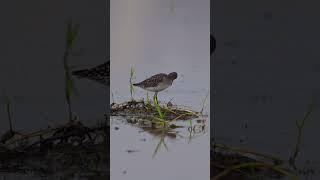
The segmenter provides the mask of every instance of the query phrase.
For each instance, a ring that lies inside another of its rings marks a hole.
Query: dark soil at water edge
[[[31,174],[39,176],[54,176],[66,173],[71,176],[77,175],[78,177],[93,176],[109,176],[109,170],[108,166],[109,158],[109,125],[101,124],[91,127],[84,126],[79,122],[73,121],[75,122],[70,122],[64,126],[39,130],[28,133],[23,133],[15,134],[0,145],[0,171],[3,173],[14,173]]]
[[[218,179],[229,180],[235,180],[266,179],[281,179],[287,176],[292,179],[297,180],[299,179],[291,168],[285,164],[279,159],[273,156],[264,154],[258,152],[254,152],[238,148],[233,147],[229,147],[221,144],[215,144],[211,149],[211,163],[210,167],[211,173],[211,179],[218,180]]]

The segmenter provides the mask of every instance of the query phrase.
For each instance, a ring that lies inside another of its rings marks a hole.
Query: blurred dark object
[[[211,56],[214,51],[215,51],[216,47],[216,40],[210,33],[210,54]]]

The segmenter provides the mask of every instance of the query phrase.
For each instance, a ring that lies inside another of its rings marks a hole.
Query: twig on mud
[[[294,180],[298,180],[299,178],[295,175],[279,167],[280,166],[272,165],[268,164],[259,162],[251,162],[247,163],[244,163],[236,165],[226,169],[212,178],[212,180],[218,180],[224,177],[230,173],[231,172],[235,170],[247,168],[269,168],[283,175],[290,177]]]

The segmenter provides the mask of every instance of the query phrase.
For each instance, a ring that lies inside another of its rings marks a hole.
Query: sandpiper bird
[[[173,82],[177,77],[178,76],[176,72],[172,72],[168,74],[161,73],[154,75],[147,79],[139,83],[132,84],[135,86],[139,87],[148,91],[155,92],[154,97],[157,101],[157,93],[166,89],[171,86]]]
[[[109,86],[110,84],[110,61],[107,62],[89,69],[77,70],[72,72],[72,75],[76,76],[80,78],[85,78],[96,81],[97,82],[104,85]]]
[[[93,80],[107,86],[110,85],[110,61],[107,62],[92,68],[88,69],[73,71],[72,74],[80,78],[86,78],[92,80]],[[211,54],[215,51],[216,47],[216,39],[210,33],[210,54]],[[144,84],[140,86],[140,82],[135,85],[137,86],[147,90],[150,87],[144,88]],[[158,75],[155,75],[148,79],[154,78],[158,78],[159,75],[161,77],[165,75],[156,74]],[[171,81],[171,84],[164,88],[165,89],[170,86],[171,86],[172,82],[175,78]],[[156,89],[155,87],[151,86],[151,89]],[[156,91],[152,90],[148,90],[151,91],[156,92]],[[177,77],[177,74],[175,72],[176,76]],[[162,90],[157,91],[157,93],[158,92]],[[170,72],[169,76],[171,74]],[[160,86],[162,86],[161,83]],[[146,81],[149,79],[145,80]],[[150,80],[153,81],[155,80]],[[145,81],[141,82],[142,83]]]

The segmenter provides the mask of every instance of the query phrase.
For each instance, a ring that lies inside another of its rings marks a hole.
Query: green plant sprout
[[[131,67],[130,70],[130,75],[129,84],[130,82],[129,88],[132,102],[133,100],[134,102],[134,97],[133,96],[135,91],[134,88],[132,81],[134,79],[134,75],[135,71],[133,67]]]
[[[73,24],[72,20],[71,22],[70,20],[67,25],[67,27],[65,37],[65,48],[63,58],[64,71],[65,83],[65,96],[68,107],[69,122],[73,120],[73,116],[71,103],[71,99],[72,93],[74,89],[74,84],[72,78],[70,69],[68,61],[69,59],[70,54],[74,46],[79,30],[79,25],[77,24]]]
[[[160,107],[156,94],[154,97],[154,105],[158,113],[160,119],[164,120],[166,116],[166,115],[165,111],[164,114],[161,110],[161,107]]]

